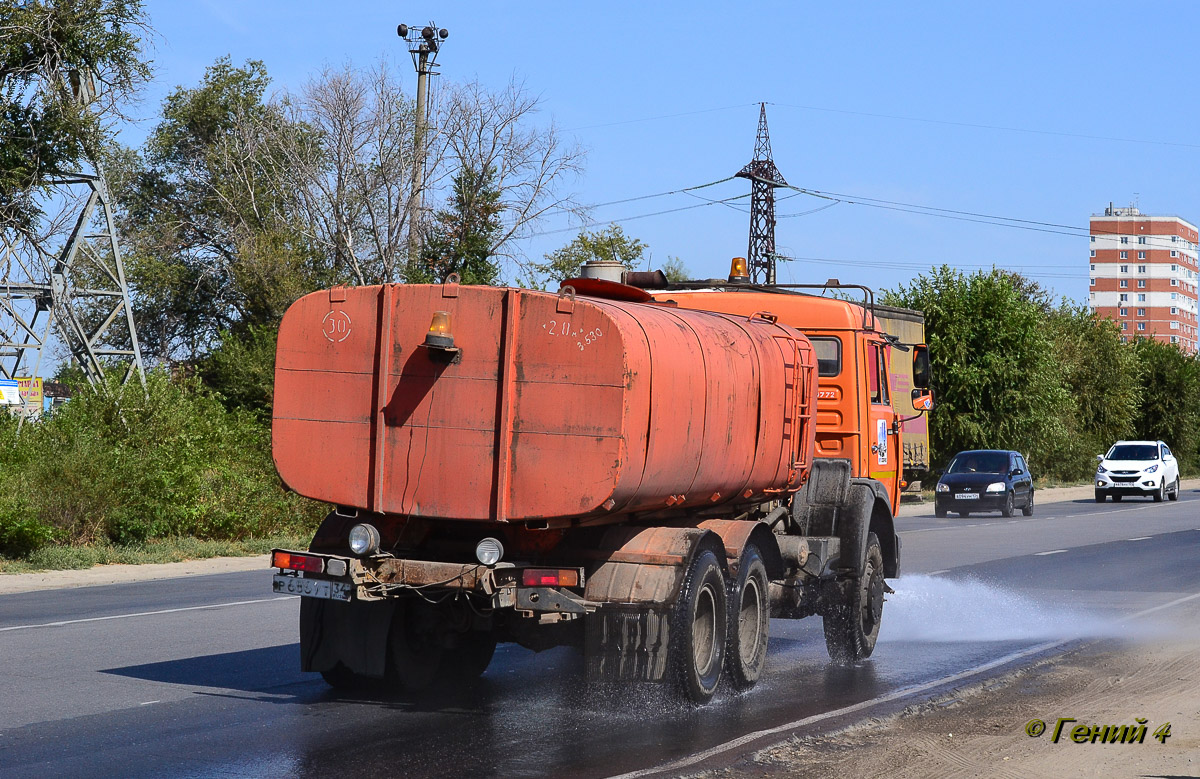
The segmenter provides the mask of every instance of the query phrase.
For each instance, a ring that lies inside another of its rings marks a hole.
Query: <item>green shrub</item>
[[[25,556],[48,542],[139,544],[155,538],[190,536],[202,539],[238,540],[287,533],[309,533],[324,512],[322,505],[286,491],[274,470],[270,452],[269,428],[253,412],[226,409],[219,397],[203,388],[198,379],[174,377],[158,370],[149,374],[145,393],[137,382],[123,387],[113,381],[98,390],[84,389],[51,417],[38,424],[26,424],[17,436],[14,420],[0,419],[0,555]]]

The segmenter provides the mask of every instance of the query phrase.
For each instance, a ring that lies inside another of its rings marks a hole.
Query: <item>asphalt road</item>
[[[676,704],[655,687],[633,687],[599,698],[587,692],[578,655],[566,648],[539,654],[502,646],[479,686],[418,697],[335,697],[317,675],[298,672],[297,600],[272,595],[269,570],[0,596],[0,776],[76,776],[460,776],[466,774],[517,776],[608,776],[657,768],[668,774],[729,763],[746,751],[797,733],[816,732],[904,705],[956,684],[1033,660],[1090,636],[1128,637],[1174,629],[1178,602],[1200,593],[1200,491],[1187,491],[1179,502],[1067,503],[1040,505],[1032,518],[903,516],[904,577],[893,581],[879,644],[871,660],[852,670],[828,665],[819,620],[774,621],[766,678],[747,694],[726,693],[700,711]]]

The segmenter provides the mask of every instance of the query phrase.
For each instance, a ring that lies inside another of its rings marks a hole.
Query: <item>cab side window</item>
[[[1021,455],[1017,455],[1015,459],[1016,459],[1016,466],[1024,473],[1028,473],[1028,469]]]
[[[885,353],[878,343],[869,343],[865,368],[868,374],[868,384],[871,403],[880,404],[890,404],[888,389],[888,376],[886,368]]]
[[[1166,459],[1171,456],[1169,448],[1164,444],[1160,448],[1160,455],[1162,459]]]

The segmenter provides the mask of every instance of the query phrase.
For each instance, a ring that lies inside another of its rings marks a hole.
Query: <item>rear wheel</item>
[[[971,512],[967,511],[960,511],[958,512],[959,516],[964,518],[969,517]]]
[[[1034,507],[1034,492],[1031,488],[1026,505],[1022,509],[1023,516],[1032,516]]]
[[[417,691],[428,688],[435,680],[439,672],[443,651],[429,639],[428,621],[431,616],[419,612],[412,602],[400,602],[394,615],[387,642],[388,661],[387,676],[393,686],[400,689]]]
[[[379,679],[374,679],[352,672],[344,665],[340,663],[332,668],[320,672],[326,683],[337,691],[350,691],[363,689],[371,682],[379,683]]]
[[[868,537],[866,555],[861,572],[856,578],[848,602],[836,605],[822,618],[828,653],[834,662],[845,664],[864,660],[872,654],[878,635],[883,607],[885,587],[881,549],[877,536],[872,532]]]
[[[493,633],[482,631],[470,631],[457,636],[457,645],[445,651],[440,660],[440,671],[443,678],[455,682],[469,682],[478,679],[487,669],[493,657],[497,642]]]
[[[1012,491],[1008,491],[1006,494],[1004,503],[1001,510],[1002,516],[1006,517],[1012,517],[1014,512],[1014,497]]]
[[[1119,494],[1112,494],[1111,498],[1113,502],[1117,503],[1122,502],[1123,496]]]
[[[711,699],[721,681],[727,637],[727,604],[725,578],[716,555],[709,549],[698,552],[690,564],[673,611],[669,655],[678,692],[693,703],[703,704]]]
[[[1174,487],[1170,492],[1168,496],[1170,500],[1174,501],[1178,500],[1179,496],[1180,488],[1180,481],[1178,476],[1174,483]]]
[[[765,664],[769,625],[769,581],[761,553],[756,545],[751,544],[746,547],[739,565],[738,577],[733,590],[729,623],[729,639],[726,654],[726,661],[731,683],[736,689],[748,689],[757,682]]]
[[[1095,501],[1098,503],[1105,503],[1106,494],[1099,490],[1095,490]]]

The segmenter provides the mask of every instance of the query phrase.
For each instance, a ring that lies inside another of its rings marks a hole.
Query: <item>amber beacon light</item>
[[[746,257],[735,257],[731,259],[730,272],[728,279],[729,283],[749,283],[750,279],[748,273]]]
[[[429,347],[445,349],[454,347],[454,339],[451,328],[451,316],[449,312],[443,311],[436,311],[433,316],[430,326],[425,338],[424,345]]]
[[[447,363],[457,363],[461,358],[461,349],[457,348],[452,330],[452,318],[450,313],[445,311],[436,311],[433,315],[429,328],[421,345],[429,350],[431,357],[440,362]]]

